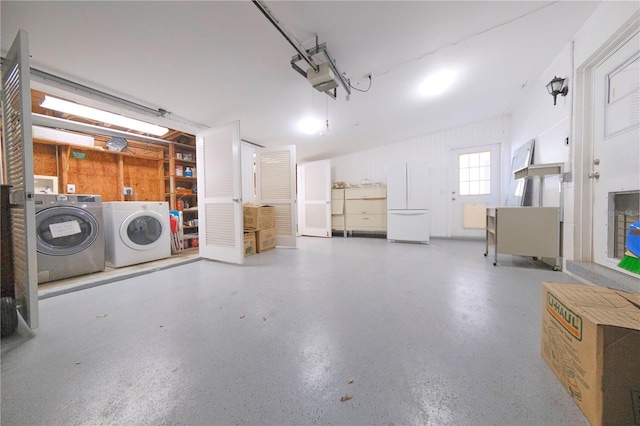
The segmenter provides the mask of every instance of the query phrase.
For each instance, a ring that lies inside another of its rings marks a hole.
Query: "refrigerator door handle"
[[[408,194],[410,186],[409,183],[409,171],[408,166],[405,162],[404,166],[405,170],[404,188],[405,200],[405,208],[408,209],[409,207],[409,194]]]

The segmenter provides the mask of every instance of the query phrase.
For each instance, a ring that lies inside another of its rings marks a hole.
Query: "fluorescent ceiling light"
[[[162,136],[168,132],[168,128],[163,127],[141,121],[127,117],[86,106],[72,102],[51,97],[46,95],[40,105],[45,108],[90,119],[104,123],[108,123],[126,129],[130,129],[158,136]]]
[[[422,94],[428,96],[435,96],[439,95],[447,90],[451,86],[454,81],[456,76],[455,72],[448,70],[443,70],[430,75],[424,81],[420,86],[419,91]]]
[[[319,119],[312,117],[308,116],[299,121],[298,125],[298,129],[302,132],[309,135],[315,134],[319,133],[319,132],[322,127],[322,123]]]

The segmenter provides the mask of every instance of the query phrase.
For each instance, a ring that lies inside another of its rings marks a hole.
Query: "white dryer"
[[[170,216],[167,202],[157,202],[147,201],[143,202],[126,201],[122,202],[103,202],[103,213],[105,225],[106,251],[106,265],[115,268],[142,263],[169,257],[171,253]]]
[[[35,194],[35,210],[38,283],[44,283],[50,281],[101,271],[105,269],[105,243],[103,225],[103,213],[101,195],[77,195]]]

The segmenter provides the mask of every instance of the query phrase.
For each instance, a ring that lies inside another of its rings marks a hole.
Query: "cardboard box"
[[[270,229],[260,230],[255,232],[256,236],[256,252],[260,253],[265,251],[276,247],[276,238],[275,227]]]
[[[543,358],[591,423],[595,425],[640,425],[640,307],[632,302],[638,298],[634,295],[603,287],[572,284],[543,283],[541,350]]]
[[[248,230],[257,230],[270,229],[275,227],[275,207],[272,206],[248,203],[243,204],[243,220],[244,228]]]
[[[251,231],[246,231],[245,229],[244,234],[244,255],[245,257],[250,256],[256,254],[256,245],[255,232]]]

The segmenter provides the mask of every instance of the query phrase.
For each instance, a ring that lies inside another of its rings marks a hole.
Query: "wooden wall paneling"
[[[93,194],[102,195],[104,201],[117,201],[121,200],[121,191],[118,190],[118,159],[122,156],[116,156],[106,151],[105,152],[73,146],[68,148],[71,153],[68,157],[68,183],[76,184],[76,194]],[[78,158],[74,158],[73,152],[87,155],[85,159]]]
[[[58,172],[57,155],[57,145],[42,144],[34,140],[33,148],[34,160],[34,174],[36,175],[57,176]]]
[[[117,185],[118,197],[120,201],[125,201],[125,196],[123,192],[123,189],[125,185],[124,180],[124,156],[119,155],[121,156],[118,156],[118,166],[117,181]]]
[[[127,153],[134,155],[138,157],[144,156],[145,157],[157,159],[164,159],[165,155],[165,147],[162,145],[158,145],[129,140],[128,141],[128,147],[126,150]]]
[[[158,161],[157,164],[157,175],[156,177],[158,185],[158,190],[157,188],[158,193],[161,197],[160,200],[167,201],[166,197],[165,196],[165,191],[164,168],[164,161]]]
[[[130,156],[122,157],[124,161],[123,176],[123,185],[132,188],[133,194],[124,198],[131,201],[164,201],[164,194],[160,189],[158,182],[158,162],[161,160],[156,160],[141,158]]]
[[[69,182],[69,164],[70,150],[70,146],[66,145],[59,147],[60,157],[59,156],[60,166],[60,175],[59,177],[60,193],[67,193],[67,185]]]

